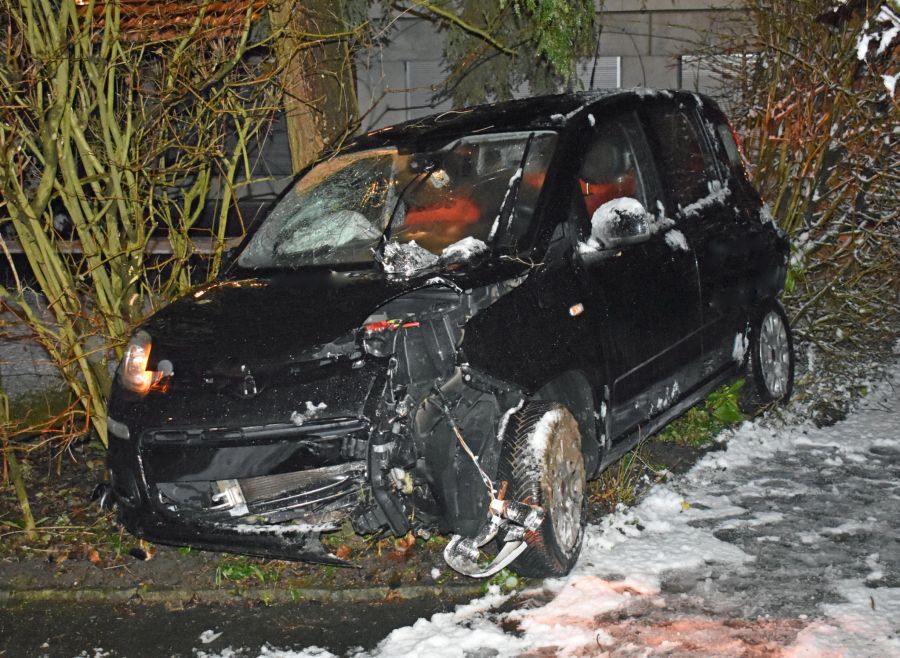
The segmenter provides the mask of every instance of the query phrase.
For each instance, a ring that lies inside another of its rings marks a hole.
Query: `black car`
[[[154,541],[293,559],[341,563],[323,549],[318,537],[348,520],[358,533],[445,533],[453,535],[443,555],[461,573],[483,577],[508,565],[526,575],[564,575],[578,557],[583,535],[585,484],[637,443],[724,383],[744,375],[750,396],[758,406],[787,400],[793,385],[793,352],[789,323],[777,299],[784,282],[790,247],[748,180],[733,131],[713,102],[694,93],[636,90],[593,95],[564,94],[450,112],[368,133],[306,171],[247,239],[223,278],[198,288],[150,317],[132,337],[119,369],[108,410],[110,486],[123,524],[134,534]]]

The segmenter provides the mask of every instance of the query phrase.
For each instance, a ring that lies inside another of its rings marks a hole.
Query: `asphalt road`
[[[174,656],[196,657],[201,652],[220,654],[229,647],[252,647],[325,646],[339,654],[358,646],[371,650],[391,629],[411,624],[420,617],[451,610],[460,600],[426,598],[375,603],[340,604],[311,602],[285,603],[267,606],[250,604],[190,605],[178,610],[163,605],[127,604],[114,606],[92,603],[30,603],[0,610],[0,656],[12,658],[58,657],[119,658],[160,658]],[[201,638],[205,631],[222,634],[214,640],[205,644]]]

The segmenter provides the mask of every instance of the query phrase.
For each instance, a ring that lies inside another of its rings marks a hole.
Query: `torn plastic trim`
[[[390,482],[388,475],[391,468],[390,459],[390,452],[393,447],[393,442],[387,432],[377,432],[370,437],[367,464],[369,481],[373,497],[384,515],[391,530],[395,536],[403,536],[409,531],[411,526],[401,503],[390,491]]]
[[[446,564],[459,573],[474,578],[484,578],[492,576],[508,566],[529,547],[523,540],[506,543],[503,548],[489,564],[483,567],[478,566],[479,547],[472,548],[467,542],[474,541],[470,539],[465,539],[458,535],[454,535],[449,543],[445,548],[443,555]]]
[[[188,543],[201,547],[213,547],[223,550],[234,551],[235,547],[221,545],[217,540],[225,536],[239,535],[249,540],[254,539],[253,545],[240,547],[241,554],[252,553],[285,559],[331,564],[337,566],[352,567],[353,564],[327,551],[321,542],[321,533],[337,531],[338,526],[327,524],[320,525],[292,524],[244,524],[234,525],[217,523],[208,525],[200,524],[201,533],[204,526],[216,533],[216,539],[211,537]]]

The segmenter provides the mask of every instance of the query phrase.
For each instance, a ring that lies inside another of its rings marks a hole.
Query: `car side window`
[[[684,109],[678,108],[655,106],[646,109],[648,131],[653,142],[653,148],[661,175],[664,193],[674,207],[685,207],[708,195],[710,191],[708,182],[719,179],[714,164],[707,159],[701,146],[700,139],[693,122]]]
[[[724,117],[704,118],[704,120],[709,129],[711,141],[713,142],[715,154],[721,165],[723,173],[728,177],[734,176],[741,180],[749,180],[747,165],[733,129]]]
[[[638,163],[632,138],[633,131],[629,131],[621,121],[603,122],[593,134],[578,171],[578,184],[581,198],[588,218],[602,205],[617,198],[627,197],[637,199],[646,207],[647,197],[643,176]]]

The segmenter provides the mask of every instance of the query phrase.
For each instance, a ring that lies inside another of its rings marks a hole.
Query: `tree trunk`
[[[325,148],[334,146],[355,127],[358,111],[352,57],[346,38],[348,29],[340,12],[340,6],[332,0],[306,0],[301,4],[291,0],[285,0],[272,15],[273,31],[285,30],[285,38],[280,40],[278,50],[279,64],[284,72],[284,102],[293,169],[299,171],[316,159]]]

